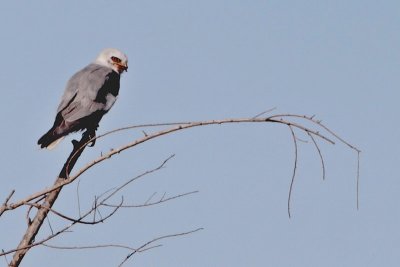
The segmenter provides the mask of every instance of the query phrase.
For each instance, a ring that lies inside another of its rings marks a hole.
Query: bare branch
[[[357,178],[356,193],[357,211],[359,208],[359,189],[360,173],[360,157],[361,151],[357,150]]]
[[[291,125],[289,125],[289,128],[291,132],[295,150],[294,153],[295,156],[292,177],[289,190],[287,208],[289,219],[291,216],[290,207],[292,191],[293,189],[294,180],[296,175],[297,166],[298,156],[298,148],[296,136],[294,131]]]
[[[8,202],[11,198],[15,192],[15,190],[12,190],[8,196],[7,196],[0,209],[0,218],[2,214],[3,214],[7,207]]]
[[[36,215],[32,221],[29,225],[13,256],[13,258],[9,266],[11,267],[15,267],[19,266],[22,260],[30,248],[46,217],[49,211],[55,202],[62,188],[62,185],[55,190],[48,194],[43,202],[42,207],[38,211]],[[72,151],[55,182],[54,185],[57,186],[68,176],[69,172],[68,167],[70,161],[71,163],[71,170],[83,151],[81,148],[82,144],[85,144],[86,140],[90,137],[89,133],[85,132],[82,136],[81,140],[78,142],[74,140],[73,144],[74,146]],[[77,149],[79,152],[78,154],[74,153]]]
[[[98,206],[103,206],[108,199],[109,199],[125,186],[132,182],[149,174],[159,170],[164,167],[167,162],[174,156],[172,155],[165,160],[157,167],[151,170],[149,170],[138,175],[114,190],[108,195],[106,196],[93,207],[88,211],[81,216],[77,221],[69,217],[71,223],[53,234],[52,234],[41,240],[28,244],[24,246],[21,246],[15,249],[12,249],[3,253],[0,253],[0,257],[6,255],[22,250],[27,250],[35,246],[41,245],[57,236],[66,232],[72,227],[76,224],[82,221],[94,211],[95,211]],[[41,210],[45,210],[47,214],[51,209],[51,207],[46,207],[48,208],[41,207],[40,211]],[[115,212],[117,210],[114,210],[114,214]],[[27,203],[23,204],[26,205]]]
[[[7,265],[9,265],[9,261],[8,260],[7,255],[4,255],[4,258]],[[4,249],[2,249],[2,253],[4,253]]]
[[[3,204],[1,205],[7,205],[8,202],[11,198],[15,192],[14,188],[6,198]]]
[[[179,198],[189,195],[194,194],[200,192],[198,191],[191,191],[193,192],[189,192],[181,194],[166,198],[164,198],[164,196],[157,201],[151,202],[146,201],[144,204],[140,204],[134,205],[135,204],[127,205],[122,205],[119,207],[124,208],[131,208],[146,207],[156,205],[162,203]],[[113,204],[109,204],[105,203],[102,205],[110,207],[114,207],[117,205]]]
[[[106,244],[82,246],[60,246],[52,245],[45,243],[42,244],[42,245],[49,248],[65,250],[76,250],[89,249],[108,248],[112,247],[113,248],[120,248],[127,249],[132,251],[136,251],[136,249],[132,247],[127,246],[118,244]]]
[[[145,202],[144,204],[146,204],[150,202],[157,193],[158,192],[154,192]]]
[[[157,171],[163,168],[169,160],[173,158],[176,155],[171,155],[161,163],[158,167],[151,170],[149,170],[129,180],[118,187],[114,190],[107,196],[102,200],[102,204],[103,203],[109,199],[122,189],[132,182],[137,180],[149,174]]]
[[[311,122],[315,125],[319,126],[326,130],[339,140],[354,150],[359,151],[355,146],[351,145],[332,131],[318,121],[310,117],[291,114],[283,114],[279,115],[275,115],[265,118],[255,118],[233,119],[216,120],[193,122],[167,123],[136,125],[117,129],[98,136],[96,139],[98,139],[117,132],[131,129],[167,126],[172,126],[174,127],[149,134],[119,148],[108,152],[96,159],[79,170],[75,175],[71,176],[67,179],[62,180],[52,187],[38,192],[26,198],[9,205],[3,206],[0,209],[0,215],[6,210],[10,210],[15,209],[34,199],[47,194],[62,187],[63,186],[71,183],[90,168],[103,161],[112,157],[112,156],[130,148],[158,137],[186,129],[209,125],[215,125],[235,123],[261,123],[270,122],[283,124],[297,128],[305,132],[310,133],[332,144],[335,144],[333,140],[315,130],[309,128],[294,122],[287,121],[283,118],[297,118],[306,120]],[[92,139],[85,143],[89,144],[93,140]]]
[[[48,223],[48,225],[52,234],[54,234],[53,228],[52,228],[50,220],[48,216],[47,215],[46,219]]]
[[[314,124],[316,124],[325,130],[341,142],[357,152],[362,152],[358,148],[352,145],[348,142],[346,141],[333,131],[327,127],[328,126],[323,125],[321,120],[316,120],[314,119],[315,115],[314,115],[310,117],[304,115],[288,114],[283,114],[279,115],[275,115],[270,117],[268,117],[272,119],[279,118],[291,117],[308,120]],[[322,136],[317,135],[320,137]]]
[[[272,111],[276,110],[276,107],[269,109],[262,112],[258,114],[251,118],[253,118],[254,119],[260,117],[265,114],[268,113],[272,112]]]
[[[78,210],[79,216],[81,216],[81,212],[80,199],[79,188],[80,184],[80,180],[79,179],[77,185],[76,189],[77,201],[78,206]]]
[[[203,230],[203,228],[197,228],[197,229],[186,232],[178,233],[176,234],[166,235],[159,237],[153,239],[145,243],[139,247],[138,248],[134,248],[129,246],[118,244],[106,244],[98,245],[76,246],[62,246],[52,245],[45,243],[41,244],[44,246],[55,249],[68,250],[76,250],[89,249],[112,248],[119,248],[126,249],[131,251],[131,253],[127,255],[125,259],[121,262],[119,266],[122,266],[127,260],[131,258],[134,254],[144,252],[154,248],[162,246],[161,245],[161,244],[150,246],[152,244],[163,239],[171,238],[176,237],[187,235],[194,233],[198,231]]]
[[[309,135],[313,142],[317,150],[321,160],[323,175],[325,179],[325,164],[318,144],[315,138],[319,138],[334,145],[337,140],[358,153],[357,174],[357,209],[359,205],[358,199],[359,197],[359,178],[360,150],[346,141],[319,121],[314,119],[314,115],[310,117],[293,114],[278,114],[263,118],[259,117],[273,110],[269,110],[259,114],[252,118],[240,118],[217,120],[190,122],[168,123],[136,125],[117,129],[98,136],[97,138],[91,138],[88,134],[84,133],[80,142],[73,140],[74,148],[59,175],[53,186],[49,188],[33,194],[23,199],[10,204],[8,203],[14,192],[14,190],[6,199],[4,203],[0,208],[0,216],[6,211],[16,209],[25,205],[38,208],[38,212],[31,223],[29,216],[29,208],[27,215],[29,226],[27,231],[23,239],[17,249],[12,250],[0,253],[0,256],[8,254],[12,252],[16,252],[10,266],[18,266],[24,255],[31,247],[39,245],[61,234],[66,232],[74,225],[78,223],[88,224],[92,224],[103,221],[111,216],[121,207],[133,207],[136,205],[115,205],[105,204],[108,200],[129,184],[138,179],[146,175],[163,168],[167,161],[173,157],[173,155],[168,158],[158,167],[154,169],[143,173],[129,180],[125,183],[96,199],[93,206],[88,212],[81,214],[79,199],[79,188],[77,188],[79,216],[79,219],[74,219],[52,210],[52,206],[56,200],[63,186],[70,184],[89,169],[107,159],[126,150],[156,138],[179,131],[191,128],[210,125],[217,125],[237,123],[278,123],[288,126],[291,132],[295,148],[295,156],[292,179],[289,190],[288,203],[288,215],[291,216],[290,211],[290,204],[294,181],[296,175],[298,156],[298,148],[296,130],[299,130]],[[71,171],[87,144],[95,140],[111,134],[130,129],[141,129],[145,135],[127,144],[103,154],[70,176]],[[69,225],[38,242],[34,242],[35,237],[49,211],[69,221]],[[147,206],[162,203],[183,196],[193,193],[191,192],[173,197],[165,198],[165,194],[157,201],[152,200],[154,195],[149,198],[142,206]],[[171,235],[152,240],[137,250],[130,253],[121,265],[135,253],[159,246],[157,245],[150,247],[150,244],[162,238],[176,236],[178,235]],[[108,206],[115,209],[103,219],[100,213],[100,206]],[[96,216],[96,212],[100,214],[100,220],[95,219],[91,222],[83,220],[92,213]],[[149,134],[144,129],[153,127],[167,127]],[[37,203],[45,196],[43,203],[39,204]],[[311,127],[303,125],[306,121]],[[319,130],[323,130],[321,134]],[[182,235],[187,233],[177,234]]]
[[[110,217],[121,207],[123,202],[123,198],[122,197],[120,204],[113,206],[114,208],[106,217],[99,219],[101,220],[87,221],[83,221],[83,218],[81,217],[77,219],[72,218],[61,213],[55,210],[41,205],[42,204],[32,203],[27,203],[25,204],[39,209],[43,208],[64,219],[74,223],[84,224],[88,224],[91,225],[101,223],[103,222]],[[97,210],[99,206],[94,206],[90,211],[92,212]],[[100,204],[101,207],[104,204]]]
[[[163,239],[171,238],[176,237],[187,235],[194,233],[198,231],[203,230],[203,228],[197,228],[197,229],[186,232],[184,232],[176,234],[167,235],[155,238],[147,242],[126,256],[126,257],[118,266],[120,267],[130,259],[134,254],[139,253],[145,251],[149,249],[148,246],[154,243]],[[157,247],[159,246],[154,246]],[[155,247],[150,247],[153,248]]]
[[[307,133],[310,137],[313,142],[314,145],[317,150],[318,153],[320,158],[322,170],[322,179],[325,180],[325,166],[324,159],[322,155],[321,151],[316,141],[312,135],[313,134]]]

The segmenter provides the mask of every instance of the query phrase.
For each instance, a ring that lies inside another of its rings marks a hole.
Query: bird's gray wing
[[[113,72],[112,69],[95,64],[91,64],[86,67],[72,76],[68,82],[60,104],[57,110],[57,113],[61,112],[62,116],[66,122],[72,122],[84,117],[88,116],[99,110],[104,110],[106,113],[115,101],[115,96],[113,100],[111,96],[107,96],[110,103],[103,101],[98,101],[98,94],[100,90],[105,84],[109,78],[109,75]]]

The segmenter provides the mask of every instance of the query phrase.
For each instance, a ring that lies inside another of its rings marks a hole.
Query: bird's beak
[[[121,73],[124,71],[126,71],[127,73],[128,67],[127,63],[115,63],[115,64],[117,67],[118,68],[118,72]]]

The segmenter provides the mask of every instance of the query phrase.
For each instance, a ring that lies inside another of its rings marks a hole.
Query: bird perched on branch
[[[95,132],[102,117],[108,112],[115,102],[119,91],[120,83],[120,75],[128,69],[128,59],[126,55],[117,49],[110,48],[102,51],[95,60],[95,61],[76,73],[69,79],[57,110],[57,114],[52,128],[38,140],[38,144],[42,148],[52,149],[68,134],[76,131],[85,130],[90,139],[95,137]],[[91,146],[95,143],[93,139]]]

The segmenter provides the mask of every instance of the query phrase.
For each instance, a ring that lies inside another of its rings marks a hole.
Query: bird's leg
[[[94,129],[93,131],[89,132],[89,135],[90,139],[94,139],[90,142],[91,143],[87,145],[90,147],[93,147],[95,145],[96,141],[96,133]]]
[[[87,129],[84,134],[85,135],[86,135],[88,140],[92,140],[88,145],[89,147],[93,147],[95,145],[96,141],[96,134],[95,129]]]

